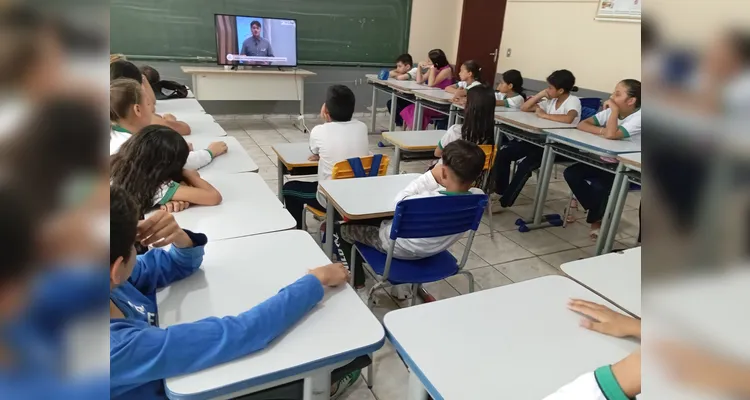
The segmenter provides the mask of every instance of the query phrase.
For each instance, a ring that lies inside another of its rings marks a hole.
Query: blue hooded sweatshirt
[[[181,249],[173,246],[169,251],[154,249],[138,257],[130,278],[125,284],[111,291],[110,298],[125,315],[125,319],[110,319],[110,399],[134,399],[145,400],[166,398],[163,379],[194,372],[227,362],[260,350],[298,321],[323,298],[324,290],[319,280],[314,275],[307,275],[281,290],[278,294],[238,316],[212,317],[191,323],[174,325],[164,329],[159,328],[155,295],[156,290],[191,275],[201,266],[206,236],[186,231],[194,243],[194,247]]]

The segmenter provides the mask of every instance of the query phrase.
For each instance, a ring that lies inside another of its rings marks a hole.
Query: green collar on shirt
[[[473,193],[469,191],[461,192],[442,191],[441,191],[439,191],[439,193],[447,196],[467,195],[473,194]]]
[[[111,126],[112,130],[120,132],[132,134],[131,132],[124,128],[118,125],[113,125]]]

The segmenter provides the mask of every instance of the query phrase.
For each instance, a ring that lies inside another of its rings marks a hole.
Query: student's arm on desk
[[[110,324],[111,339],[110,362],[110,377],[112,384],[118,386],[140,384],[198,371],[242,357],[265,348],[268,344],[295,324],[323,298],[324,292],[322,282],[315,276],[309,273],[264,302],[237,316],[213,317],[190,323],[174,325],[164,329],[134,325],[127,322]]]
[[[170,128],[174,130],[183,136],[191,135],[191,128],[187,123],[175,120],[174,121],[168,120],[157,115],[152,116],[152,124],[165,126]]]
[[[197,171],[191,170],[184,170],[183,175],[186,181],[187,185],[180,185],[170,200],[175,201],[186,201],[192,204],[208,206],[214,206],[220,204],[223,200],[221,195],[218,190],[209,183],[201,178]]]
[[[578,115],[578,111],[574,110],[570,110],[566,115],[549,114],[543,111],[541,108],[537,108],[535,112],[538,117],[549,120],[562,123],[571,124],[575,119]]]
[[[453,71],[449,67],[443,70],[438,73],[436,67],[435,69],[433,65],[429,72],[428,85],[429,87],[433,87],[437,85],[437,83],[441,82],[446,79],[449,79]]]
[[[410,183],[409,185],[398,193],[394,201],[394,206],[403,200],[426,193],[436,191],[440,189],[440,185],[438,182],[439,176],[443,165],[438,164],[431,170],[421,175]]]
[[[537,104],[541,102],[546,96],[546,92],[547,91],[543,90],[534,96],[523,103],[521,107],[521,111],[528,112],[534,112],[537,108]]]

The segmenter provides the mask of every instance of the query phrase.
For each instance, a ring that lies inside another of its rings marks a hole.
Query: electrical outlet
[[[510,48],[508,48],[506,54],[506,58],[510,58],[511,57],[512,49]]]

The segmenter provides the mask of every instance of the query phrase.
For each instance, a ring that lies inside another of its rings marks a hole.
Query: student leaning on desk
[[[543,400],[623,400],[635,398],[641,391],[641,356],[640,349],[614,364],[601,367],[592,372],[586,373],[547,397]],[[579,299],[573,299],[568,303],[568,308],[583,315],[580,326],[609,336],[620,337],[634,337],[640,339],[641,335],[641,321],[614,311],[602,305]]]
[[[452,101],[453,103],[464,104],[466,103],[467,91],[472,88],[482,85],[481,78],[481,68],[477,62],[473,60],[468,60],[461,65],[459,72],[460,81],[455,84],[445,88],[445,92],[454,94]]]
[[[412,81],[416,80],[417,72],[417,68],[413,66],[413,60],[411,54],[401,54],[396,60],[396,69],[389,71],[389,77],[394,79],[406,81]],[[387,107],[390,113],[395,115],[395,124],[400,127],[403,126],[403,119],[400,114],[403,109],[407,107],[411,103],[408,101],[397,97],[395,111],[392,107],[392,100],[387,100]]]
[[[526,100],[525,99],[523,94],[524,90],[523,85],[524,81],[521,73],[518,70],[512,69],[505,72],[501,75],[501,81],[497,87],[495,96],[496,100],[496,106],[514,109],[520,109]]]
[[[626,139],[639,142],[641,131],[641,82],[633,79],[627,79],[618,83],[609,99],[604,104],[604,110],[577,125],[580,130],[611,140],[621,140]],[[590,235],[593,241],[598,237],[601,224],[615,177],[613,173],[581,163],[575,163],[564,170],[564,178],[581,206],[588,211],[586,220],[590,225]]]
[[[179,227],[171,214],[159,211],[144,221],[138,221],[138,207],[125,189],[113,185],[110,189],[110,392],[112,399],[165,399],[164,379],[197,371],[230,361],[262,349],[297,322],[323,298],[325,286],[339,286],[349,279],[348,271],[339,263],[314,269],[264,302],[237,316],[218,316],[162,329],[158,327],[158,311],[154,299],[155,291],[190,276],[200,268],[207,239],[205,235],[184,230]],[[160,247],[172,244],[169,250],[153,249],[137,257],[134,245],[137,239],[142,245]]]

